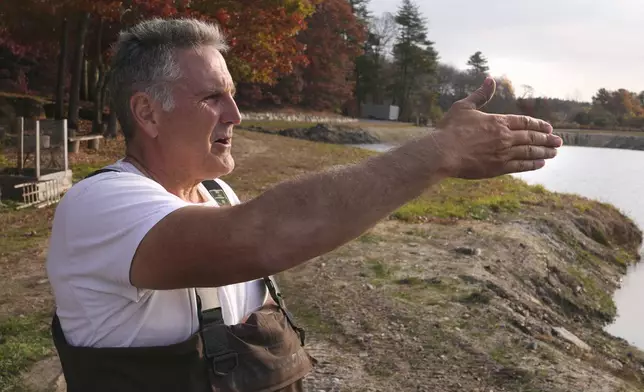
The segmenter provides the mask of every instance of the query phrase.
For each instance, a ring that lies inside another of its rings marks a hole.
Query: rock
[[[53,392],[67,392],[67,386],[66,381],[64,377],[65,376],[61,374],[56,382],[55,387],[55,391]]]
[[[612,359],[608,361],[608,365],[613,369],[618,371],[623,369],[624,365],[619,361],[615,359]]]
[[[456,247],[455,252],[466,255],[473,256],[478,256],[482,253],[480,248],[462,247]]]
[[[528,343],[528,349],[533,351],[537,349],[538,347],[538,346],[537,342],[533,342],[535,341]]]
[[[360,358],[366,358],[370,355],[366,352],[360,352],[359,355]]]
[[[552,330],[553,335],[560,337],[568,342],[573,344],[581,349],[586,351],[590,351],[591,347],[569,331],[562,327],[553,327]]]
[[[375,288],[373,285],[368,283],[369,284],[366,284],[367,289],[372,290],[376,289]]]

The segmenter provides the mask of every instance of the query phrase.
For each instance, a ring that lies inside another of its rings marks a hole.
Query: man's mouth
[[[231,138],[220,138],[215,140],[215,143],[217,143],[225,145],[230,145],[231,141]]]

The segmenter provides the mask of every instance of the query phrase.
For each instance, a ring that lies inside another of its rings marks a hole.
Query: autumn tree
[[[496,84],[496,91],[494,96],[482,110],[486,112],[493,113],[510,114],[517,113],[518,110],[515,90],[511,80],[505,76],[495,78]]]
[[[438,54],[433,47],[433,43],[428,39],[426,23],[417,5],[410,0],[403,0],[395,19],[398,26],[398,34],[397,41],[394,47],[394,56],[399,75],[394,84],[394,102],[401,107],[402,118],[409,118],[411,112],[410,101],[417,101],[419,98],[412,98],[412,94],[417,96],[422,90],[430,87],[436,74]],[[417,82],[423,79],[423,83]]]
[[[227,56],[231,72],[237,81],[248,82],[275,83],[280,75],[292,73],[295,67],[306,64],[303,45],[297,38],[298,33],[306,27],[305,19],[314,9],[315,0],[130,0],[126,1],[110,0],[6,0],[0,10],[0,44],[18,54],[28,53],[40,64],[56,63],[59,77],[55,88],[50,86],[59,97],[70,79],[72,83],[69,91],[70,103],[67,115],[72,128],[77,123],[78,105],[82,99],[92,100],[96,109],[93,131],[100,132],[106,92],[104,88],[108,70],[109,50],[120,30],[149,17],[160,17],[165,18],[183,16],[194,17],[219,23],[229,36],[232,49]],[[56,105],[57,117],[60,117],[62,100]],[[114,123],[116,119],[109,115],[108,126]]]
[[[309,64],[303,71],[303,104],[310,108],[320,110],[336,110],[353,97],[355,59],[361,54],[361,50],[365,37],[365,30],[353,13],[350,4],[345,0],[327,0],[318,4],[314,13],[308,20],[308,28],[300,34],[300,40],[307,48],[305,53]]]
[[[644,127],[644,109],[640,95],[623,88],[613,91],[601,87],[592,99],[592,107],[588,112],[588,116],[587,120],[598,127],[617,126],[640,128]]]
[[[351,114],[356,116],[360,114],[360,105],[364,97],[364,88],[362,84],[365,80],[369,80],[370,75],[363,75],[366,73],[370,74],[372,70],[367,59],[366,59],[369,42],[371,35],[368,31],[369,22],[371,17],[368,7],[369,0],[348,0],[352,12],[358,23],[360,23],[364,33],[366,33],[367,39],[363,40],[362,54],[354,61],[354,100],[347,110]]]

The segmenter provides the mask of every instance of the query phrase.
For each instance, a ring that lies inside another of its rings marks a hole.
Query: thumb
[[[487,77],[483,84],[475,91],[467,97],[462,100],[463,106],[469,109],[479,109],[486,105],[492,98],[494,96],[496,88],[496,84],[495,80],[491,77]]]

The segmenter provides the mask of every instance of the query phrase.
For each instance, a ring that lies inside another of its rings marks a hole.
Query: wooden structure
[[[35,120],[19,117],[17,129],[19,134],[17,159],[16,166],[0,169],[0,190],[3,198],[22,202],[21,208],[30,206],[43,207],[58,202],[63,193],[72,186],[72,172],[69,167],[68,150],[68,137],[67,120]],[[30,160],[33,161],[33,166],[27,165]]]
[[[91,134],[89,135],[75,136],[69,137],[69,152],[76,153],[80,152],[80,143],[84,141],[88,141],[88,148],[95,150],[99,150],[100,140],[103,139],[103,135]]]

